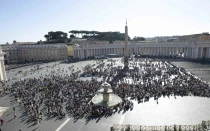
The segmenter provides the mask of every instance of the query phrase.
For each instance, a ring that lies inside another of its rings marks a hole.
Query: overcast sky
[[[44,35],[51,31],[63,31],[67,33],[71,30],[85,30],[108,31],[117,31],[124,32],[124,29],[126,18],[128,19],[128,32],[130,37],[139,36],[148,37],[159,36],[182,35],[192,34],[206,32],[210,32],[210,0],[0,0],[0,44],[11,43],[14,39],[18,42],[36,42],[39,40],[45,40]]]

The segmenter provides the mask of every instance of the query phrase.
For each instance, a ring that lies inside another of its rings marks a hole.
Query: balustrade
[[[210,131],[210,120],[208,121],[202,121],[202,123],[195,125],[176,125],[154,126],[150,126],[134,125],[127,125],[119,124],[115,124],[111,127],[110,131]]]

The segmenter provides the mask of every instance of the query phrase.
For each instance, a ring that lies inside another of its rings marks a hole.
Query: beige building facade
[[[210,34],[207,32],[203,32],[205,33],[197,34],[187,35],[181,36],[179,37],[179,41],[196,41],[203,42],[210,41]]]
[[[4,56],[4,60],[6,64],[17,63],[33,62],[46,61],[56,61],[65,59],[68,57],[67,46],[64,44],[10,44],[12,45],[7,44],[5,45],[1,45],[2,49],[2,50],[5,54]]]

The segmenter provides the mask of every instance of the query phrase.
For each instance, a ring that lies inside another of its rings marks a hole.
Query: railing
[[[208,121],[202,121],[202,123],[197,125],[177,125],[161,126],[149,126],[133,125],[129,125],[115,124],[111,127],[110,131],[210,131],[210,120]]]

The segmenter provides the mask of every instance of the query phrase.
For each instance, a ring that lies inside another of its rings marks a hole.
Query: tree
[[[70,38],[75,38],[75,36],[74,35],[70,35]]]
[[[16,43],[16,40],[13,40],[13,43]]]
[[[43,43],[42,40],[40,40],[36,43],[38,44],[42,44]]]
[[[79,36],[80,32],[81,31],[76,30],[72,30],[70,31],[69,32],[69,33],[74,34],[76,37],[78,33]]]
[[[124,40],[125,38],[125,33],[115,32],[105,32],[93,31],[79,30],[81,31],[76,30],[72,30],[68,32],[71,33],[70,38],[72,38],[76,37],[80,35],[83,37],[81,38],[93,38],[99,40],[105,40],[114,42],[115,41],[120,40]],[[130,40],[130,38],[128,35],[128,40]]]
[[[135,41],[145,41],[145,38],[143,37],[136,36],[132,39]]]
[[[50,37],[48,34],[47,34],[43,37],[45,37],[48,42]]]
[[[74,33],[75,35],[74,30],[72,30],[68,32],[71,33],[73,35]]]
[[[51,32],[47,32],[49,33],[43,36],[47,39],[47,43],[65,43],[65,40],[68,39],[68,34],[64,32],[60,31],[54,31],[56,32],[50,31]]]

